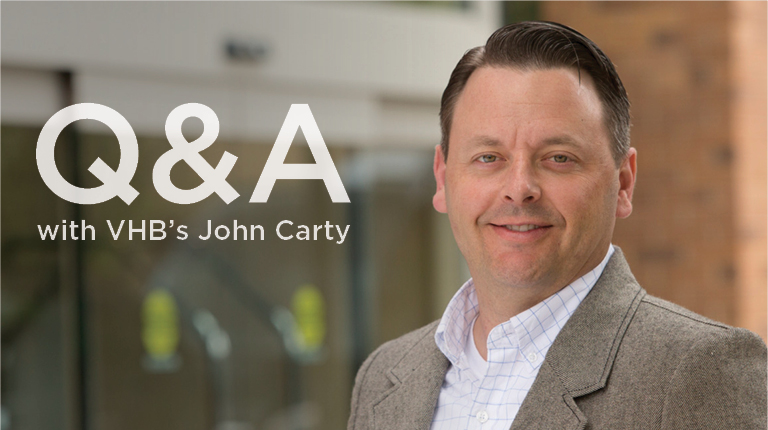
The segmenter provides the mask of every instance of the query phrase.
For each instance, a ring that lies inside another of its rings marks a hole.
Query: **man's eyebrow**
[[[558,145],[578,147],[582,146],[579,140],[567,135],[561,135],[546,138],[541,141],[541,146],[551,146]],[[485,147],[497,147],[502,145],[500,141],[490,136],[481,135],[470,138],[468,142],[470,148]]]
[[[542,145],[545,146],[562,145],[567,146],[582,147],[581,143],[576,139],[575,139],[570,136],[566,135],[557,136],[546,138],[542,140]]]
[[[498,140],[489,136],[481,135],[480,136],[476,136],[469,139],[468,143],[471,148],[484,147],[497,147],[501,145],[501,142]]]

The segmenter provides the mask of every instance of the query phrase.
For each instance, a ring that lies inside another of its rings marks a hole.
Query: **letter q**
[[[127,120],[115,110],[103,105],[91,103],[82,103],[69,106],[57,112],[45,124],[38,139],[36,153],[37,165],[43,181],[55,194],[68,201],[79,204],[98,204],[118,196],[129,205],[139,194],[130,184],[138,165],[139,150],[135,134]],[[116,134],[120,148],[121,155],[117,171],[113,170],[98,157],[87,170],[103,182],[101,186],[90,188],[83,188],[72,185],[62,177],[56,166],[54,152],[56,140],[65,127],[76,120],[91,119],[104,123]]]

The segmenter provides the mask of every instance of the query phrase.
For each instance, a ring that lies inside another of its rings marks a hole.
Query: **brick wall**
[[[614,240],[625,252],[637,278],[649,292],[725,323],[747,327],[766,338],[766,140],[765,3],[744,4],[725,2],[541,2],[541,18],[570,25],[594,40],[613,59],[632,101],[632,145],[638,149],[638,179],[632,217],[618,221]]]
[[[766,149],[766,121],[768,114],[766,110],[768,89],[766,84],[767,64],[766,48],[767,8],[765,2],[734,2],[729,4],[732,97],[731,102],[731,136],[734,147],[734,181],[733,185],[736,231],[736,306],[737,312],[735,324],[758,332],[766,339],[767,264],[766,243],[767,198],[768,194],[766,160],[768,156]]]

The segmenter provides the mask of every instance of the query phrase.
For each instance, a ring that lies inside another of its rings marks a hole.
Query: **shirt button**
[[[530,352],[527,357],[530,362],[534,362],[536,361],[538,357],[536,353],[534,352]]]
[[[479,412],[478,412],[476,416],[476,417],[480,423],[484,423],[487,421],[488,421],[489,416],[487,412],[488,411],[483,410]]]

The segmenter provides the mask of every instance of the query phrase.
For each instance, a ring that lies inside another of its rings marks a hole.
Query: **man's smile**
[[[501,225],[504,227],[508,229],[509,230],[519,232],[525,232],[536,229],[549,227],[550,226],[545,226],[533,224],[511,225],[507,224],[509,225]]]
[[[502,224],[488,223],[492,227],[495,233],[503,239],[507,241],[521,242],[532,242],[537,240],[544,236],[550,229],[553,225],[541,223],[526,223]]]

